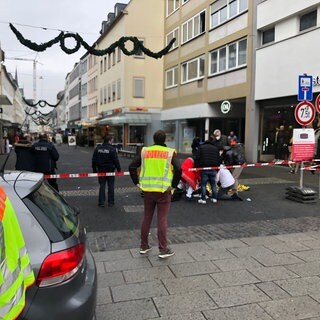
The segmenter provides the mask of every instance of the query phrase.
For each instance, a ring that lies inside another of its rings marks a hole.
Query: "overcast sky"
[[[45,100],[51,104],[56,104],[56,96],[58,92],[64,89],[65,78],[66,74],[72,70],[73,66],[86,51],[82,48],[74,54],[69,55],[62,51],[58,43],[41,53],[31,50],[21,44],[8,26],[10,21],[22,34],[26,38],[39,44],[49,41],[58,35],[60,30],[71,31],[80,34],[85,41],[91,45],[99,36],[102,21],[107,19],[107,14],[114,11],[114,5],[118,2],[128,4],[129,0],[118,1],[110,0],[2,0],[0,14],[0,44],[5,53],[6,58],[17,58],[30,59],[40,61],[36,65],[37,84],[36,87],[36,100]],[[24,88],[26,98],[33,98],[33,61],[26,61],[12,60],[6,59],[5,65],[8,71],[14,75],[17,68],[18,80],[20,87]],[[70,42],[66,42],[66,47],[74,48],[74,41],[70,40]],[[53,30],[43,30],[42,28],[55,29]]]

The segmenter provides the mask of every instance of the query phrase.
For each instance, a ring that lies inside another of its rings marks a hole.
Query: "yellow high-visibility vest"
[[[0,187],[0,319],[9,320],[16,319],[22,311],[25,305],[25,290],[34,283],[35,279],[33,271],[31,268],[30,261],[25,245],[24,239],[15,213],[10,201],[3,188]]]
[[[173,149],[167,147],[156,145],[148,147],[144,147],[141,152],[141,169],[139,177],[139,181],[140,187],[143,191],[152,192],[165,192],[171,185],[172,180],[173,176],[173,168],[171,164],[172,158],[176,151]]]

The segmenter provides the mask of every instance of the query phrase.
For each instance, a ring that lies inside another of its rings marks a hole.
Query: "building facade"
[[[98,125],[104,128],[103,132],[108,132],[113,135],[115,143],[126,145],[143,143],[148,144],[152,143],[153,132],[161,127],[160,116],[163,100],[163,59],[155,59],[148,56],[141,50],[136,50],[130,40],[125,43],[126,49],[135,53],[131,55],[125,55],[118,45],[111,53],[99,57],[98,64]],[[130,1],[127,5],[116,3],[114,13],[108,15],[108,20],[102,24],[101,35],[97,41],[97,49],[103,50],[109,47],[119,40],[123,35],[128,37],[133,36],[137,38],[143,46],[154,52],[160,51],[164,45],[164,31],[163,27],[164,13],[164,1],[157,1],[142,0],[138,1]]]
[[[219,0],[215,1],[201,0],[196,1],[192,0],[174,1],[166,0],[166,12],[165,25],[166,41],[176,38],[175,46],[164,58],[164,72],[165,76],[164,89],[164,107],[162,113],[162,122],[173,144],[182,152],[190,152],[192,139],[197,136],[206,141],[215,129],[220,129],[222,133],[228,135],[230,131],[234,131],[241,141],[249,146],[257,142],[249,130],[248,123],[255,124],[253,120],[256,116],[252,109],[252,89],[253,43],[252,39],[254,4],[252,0]],[[254,159],[254,150],[248,147],[247,152]]]
[[[22,128],[25,123],[26,114],[25,113],[25,109],[26,105],[24,101],[23,90],[19,88],[17,76],[15,80],[12,75],[8,73],[4,64],[4,54],[0,47],[0,149],[2,154],[4,151],[4,142],[3,138],[9,140],[10,144],[14,144],[14,136],[20,133]]]
[[[80,124],[90,137],[89,146],[101,141],[103,134],[107,132],[113,135],[115,143],[126,145],[141,143],[151,145],[153,132],[162,127],[167,132],[167,144],[182,153],[190,153],[192,140],[197,136],[206,141],[218,127],[226,136],[232,130],[245,145],[247,162],[268,161],[274,158],[274,137],[280,125],[285,125],[287,130],[298,127],[294,117],[294,109],[297,104],[297,87],[298,75],[305,74],[313,75],[313,101],[320,90],[320,79],[317,56],[317,39],[320,23],[319,19],[320,1],[284,0],[279,3],[275,0],[132,0],[127,4],[117,3],[114,8],[107,16],[107,20],[102,22],[101,34],[95,43],[95,49],[104,50],[125,36],[136,36],[147,49],[157,52],[176,39],[170,51],[160,59],[152,59],[139,50],[132,55],[125,55],[118,46],[108,54],[97,56],[86,53],[80,60]],[[69,119],[72,106],[69,95],[66,101]],[[127,50],[133,50],[132,44],[128,40],[125,45]]]
[[[257,37],[258,41],[256,53],[256,64],[255,93],[256,107],[260,109],[260,135],[258,148],[261,160],[271,160],[274,156],[276,130],[283,124],[286,130],[293,128],[302,127],[295,121],[294,110],[298,102],[298,76],[305,74],[313,76],[313,104],[320,91],[319,82],[319,71],[318,44],[316,40],[320,34],[320,1],[312,0],[307,1],[301,0],[292,1],[288,0],[277,1],[273,0],[259,1],[257,8]],[[318,119],[315,120],[314,127],[318,126]]]

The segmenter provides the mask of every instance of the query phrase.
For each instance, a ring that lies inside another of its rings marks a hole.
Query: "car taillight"
[[[84,258],[85,250],[85,244],[81,243],[68,249],[53,253],[46,257],[40,269],[39,274],[37,278],[36,283],[39,287],[44,287],[53,285],[61,283],[71,278],[78,271],[82,264]]]

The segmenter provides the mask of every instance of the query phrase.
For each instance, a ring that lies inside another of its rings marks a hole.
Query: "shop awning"
[[[120,116],[110,117],[106,118],[99,121],[98,122],[99,125],[112,124],[112,125],[129,124],[134,124],[147,125],[147,124],[152,122],[151,114],[141,113],[128,113]]]

